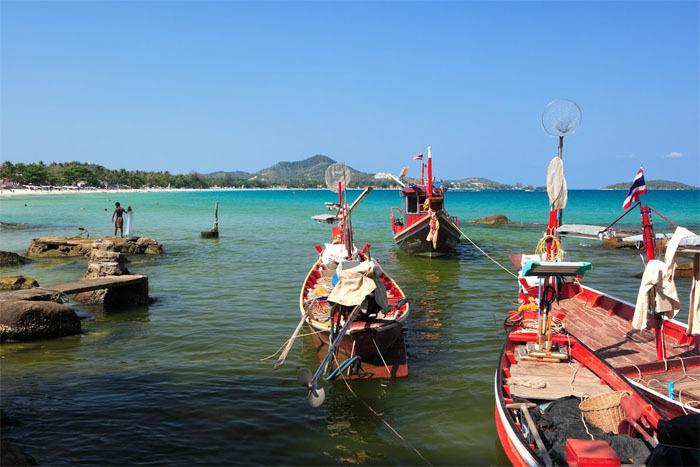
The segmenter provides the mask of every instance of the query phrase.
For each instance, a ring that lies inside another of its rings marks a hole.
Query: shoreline
[[[328,191],[328,188],[292,188],[278,187],[256,188],[214,187],[210,188],[155,188],[121,189],[107,189],[103,188],[95,189],[57,190],[46,190],[16,189],[10,190],[4,189],[0,190],[0,198],[6,197],[25,196],[59,195],[66,194],[70,195],[91,194],[117,194],[140,193],[209,192],[254,191]],[[525,190],[509,189],[491,189],[473,190],[456,188],[452,188],[448,191],[457,192],[494,192],[503,191],[526,192]],[[600,188],[577,188],[568,191],[618,191],[622,192],[627,191],[622,189]],[[374,188],[374,190],[381,191],[399,191],[399,188]],[[653,190],[656,191],[700,191],[700,190],[674,189],[667,189],[663,190]],[[365,188],[351,188],[350,191],[356,190],[359,191]],[[546,190],[532,190],[535,192],[546,192]]]

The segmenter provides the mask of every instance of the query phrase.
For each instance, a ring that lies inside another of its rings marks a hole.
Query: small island
[[[656,190],[700,190],[700,187],[688,185],[681,182],[677,182],[665,180],[650,180],[645,182],[647,189]],[[628,190],[630,186],[630,182],[621,182],[601,188],[603,190]]]

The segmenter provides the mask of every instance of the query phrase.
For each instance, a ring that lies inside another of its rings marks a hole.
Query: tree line
[[[70,186],[83,185],[87,187],[120,188],[197,188],[225,187],[266,188],[281,186],[293,188],[325,188],[325,180],[296,179],[272,182],[253,177],[249,178],[238,178],[229,174],[213,177],[194,172],[174,175],[167,171],[154,172],[137,170],[133,171],[108,169],[100,165],[75,161],[46,164],[42,161],[28,164],[5,161],[0,166],[0,180],[23,185],[46,186]],[[375,187],[388,187],[395,186],[395,182],[388,180],[376,180],[370,177],[360,177],[349,184],[352,189],[371,185]]]
[[[0,178],[15,183],[27,185],[62,186],[74,186],[80,184],[91,187],[148,188],[164,187],[181,188],[207,188],[215,186],[229,187],[264,188],[271,184],[258,180],[238,179],[228,176],[217,178],[210,178],[196,172],[174,175],[167,171],[154,172],[137,170],[133,171],[108,169],[100,165],[80,162],[53,163],[46,165],[43,161],[28,164],[5,161],[0,167]]]

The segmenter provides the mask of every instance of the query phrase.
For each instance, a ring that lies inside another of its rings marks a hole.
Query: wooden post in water
[[[215,204],[215,217],[212,229],[207,231],[203,231],[200,233],[202,238],[217,238],[219,237],[218,226],[218,200]]]

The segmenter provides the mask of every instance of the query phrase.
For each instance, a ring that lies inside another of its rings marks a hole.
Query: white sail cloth
[[[547,176],[547,190],[551,209],[563,210],[567,203],[567,185],[564,173],[564,168],[562,159],[557,156],[552,159],[548,167]]]
[[[382,271],[378,264],[373,261],[364,261],[355,267],[347,269],[337,270],[338,282],[328,297],[329,302],[336,303],[346,306],[353,306],[362,304],[366,297],[375,291],[375,300],[381,309],[389,310],[386,289],[380,278]]]

